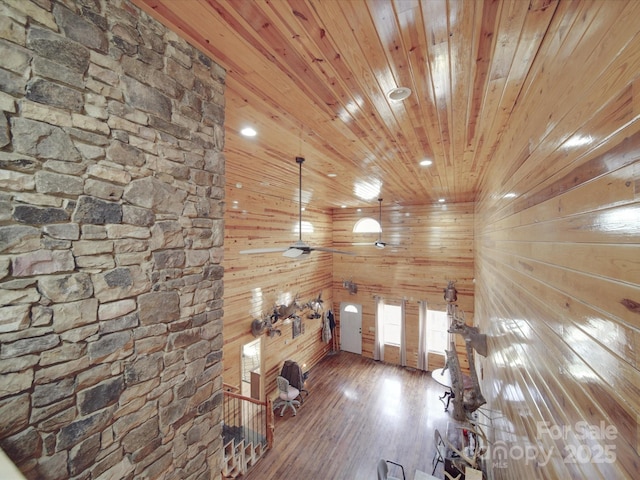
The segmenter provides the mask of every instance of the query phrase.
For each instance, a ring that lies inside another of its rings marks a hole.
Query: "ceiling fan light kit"
[[[379,206],[379,214],[378,223],[379,227],[378,232],[378,239],[372,243],[375,248],[379,249],[383,249],[388,246],[394,248],[400,246],[396,244],[390,244],[382,240],[382,230],[383,232],[382,225],[382,198],[378,198]],[[352,243],[352,245],[365,245],[369,246],[373,245],[370,242],[363,242],[361,243]]]
[[[307,255],[314,251],[318,251],[330,253],[336,253],[344,255],[354,255],[353,253],[322,247],[313,247],[302,241],[302,165],[305,160],[302,156],[298,156],[294,159],[299,166],[299,226],[298,230],[299,236],[298,241],[287,248],[278,247],[268,248],[262,248],[246,250],[241,250],[239,254],[257,254],[281,252],[283,256],[290,258],[297,258],[303,255]]]

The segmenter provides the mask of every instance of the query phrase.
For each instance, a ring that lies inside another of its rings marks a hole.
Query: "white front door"
[[[355,304],[347,302],[341,302],[340,313],[340,332],[341,350],[358,354],[362,354],[362,308],[360,304]]]

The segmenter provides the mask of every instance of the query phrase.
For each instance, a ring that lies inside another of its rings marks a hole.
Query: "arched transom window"
[[[353,228],[353,233],[376,233],[381,232],[381,228],[379,222],[372,218],[368,217],[364,217],[356,222]]]

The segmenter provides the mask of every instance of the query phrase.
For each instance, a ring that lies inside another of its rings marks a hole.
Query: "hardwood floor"
[[[382,458],[400,463],[404,466],[407,480],[413,480],[416,469],[431,473],[431,464],[434,452],[434,428],[444,431],[450,418],[438,398],[443,392],[442,387],[432,380],[429,373],[386,364],[345,352],[326,357],[309,372],[306,387],[310,392],[294,418],[289,409],[282,418],[276,410],[274,448],[243,477],[247,480],[283,479],[301,480],[306,479],[330,479],[375,480],[377,462]],[[442,479],[442,463],[435,472]]]

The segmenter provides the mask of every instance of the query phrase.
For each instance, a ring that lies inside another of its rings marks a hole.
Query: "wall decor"
[[[302,334],[302,321],[301,317],[293,317],[292,331],[292,335],[294,339]]]
[[[457,292],[454,281],[449,281],[447,287],[444,291],[444,298],[447,303],[447,313],[449,321],[448,333],[459,334],[464,338],[472,388],[464,389],[463,375],[460,366],[455,346],[455,342],[451,340],[450,350],[446,350],[446,366],[450,371],[452,382],[454,409],[454,418],[460,421],[464,420],[468,414],[473,412],[487,402],[481,391],[476,370],[474,356],[474,348],[478,349],[482,355],[486,356],[487,350],[486,335],[480,333],[477,328],[466,325],[463,312],[458,309],[457,300]]]
[[[357,294],[358,288],[357,284],[355,283],[351,280],[344,280],[343,283],[343,287],[349,291],[349,294]]]
[[[322,317],[323,309],[322,290],[316,298],[311,300],[305,304],[305,307],[311,310],[311,313],[309,313],[308,318],[313,319],[317,319]]]
[[[276,335],[281,336],[281,330],[274,327],[271,316],[264,316],[262,320],[258,319],[253,319],[251,326],[251,330],[254,337],[258,337],[264,333],[267,333],[270,338]]]

